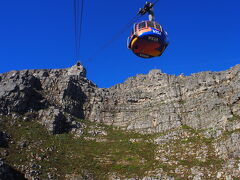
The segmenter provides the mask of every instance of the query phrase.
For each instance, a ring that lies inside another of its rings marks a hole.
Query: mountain
[[[240,64],[228,70],[220,72],[203,72],[186,76],[182,74],[178,76],[165,74],[158,70],[152,70],[146,75],[140,74],[110,88],[99,88],[92,82],[86,78],[86,70],[79,62],[70,68],[62,69],[12,71],[0,75],[0,179],[17,179],[13,177],[32,179],[153,179],[227,179],[240,178],[240,68]]]

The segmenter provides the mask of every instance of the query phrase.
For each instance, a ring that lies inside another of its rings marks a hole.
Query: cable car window
[[[139,22],[138,28],[141,29],[146,27],[145,22],[141,22],[140,24]]]
[[[157,22],[156,25],[156,29],[159,29],[160,31],[161,28],[159,24]]]
[[[147,27],[153,27],[154,29],[154,22],[150,21],[147,21]]]
[[[160,24],[156,23],[156,29],[159,29],[162,33],[162,28]]]

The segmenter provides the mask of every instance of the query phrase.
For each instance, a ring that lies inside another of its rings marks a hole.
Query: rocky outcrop
[[[26,70],[27,71],[12,71],[12,72],[1,75],[0,76],[0,108],[0,113],[3,114],[7,114],[15,112],[21,114],[23,114],[27,112],[27,111],[36,110],[43,108],[44,108],[44,103],[42,102],[43,98],[41,94],[39,92],[41,89],[41,84],[39,79],[34,76]]]
[[[235,132],[231,134],[226,138],[222,140],[215,143],[215,150],[218,155],[222,158],[224,159],[235,158],[240,158],[240,134],[239,132]]]
[[[53,134],[58,134],[67,133],[72,131],[76,131],[76,129],[80,129],[82,126],[82,124],[76,121],[75,120],[71,115],[65,113],[65,116],[64,113],[59,109],[57,109],[53,107],[49,107],[48,109],[39,111],[39,117],[37,117],[41,120],[40,123],[45,126],[48,130],[50,132]]]
[[[40,121],[54,131],[60,126],[56,132],[65,132],[61,126],[69,126],[69,120],[67,120],[66,114],[79,118],[89,119],[90,121],[101,122],[121,127],[125,129],[148,133],[162,132],[177,128],[183,125],[187,125],[196,129],[216,128],[225,129],[233,128],[240,125],[230,120],[240,116],[240,64],[226,71],[218,72],[203,72],[186,76],[182,75],[176,76],[163,73],[158,70],[152,70],[146,75],[139,75],[130,78],[121,84],[118,84],[110,88],[97,88],[97,86],[86,78],[86,70],[79,62],[71,68],[64,69],[44,70],[36,70],[14,71],[0,75],[0,113],[5,115],[15,113],[23,114],[27,112],[38,112]]]
[[[70,131],[72,126],[69,116],[73,116],[77,118],[85,118],[86,116],[91,110],[92,103],[90,102],[96,88],[96,85],[86,78],[86,69],[78,62],[75,66],[65,69],[43,70],[34,70],[14,71],[0,75],[0,115],[12,115],[18,114],[23,115],[31,113],[37,113],[38,115],[37,119],[49,129],[52,133],[60,133]]]
[[[187,125],[195,129],[218,128],[227,129],[230,125],[229,120],[240,115],[240,110],[240,64],[228,70],[221,72],[205,72],[194,74],[187,76],[182,75],[178,76],[170,75],[162,73],[158,70],[152,70],[146,75],[140,75],[130,78],[124,83],[116,85],[111,88],[98,90],[99,97],[93,105],[93,110],[88,118],[92,120],[123,127],[128,129],[151,133],[157,132],[161,132],[176,128],[182,125]],[[235,127],[234,123],[230,126]]]

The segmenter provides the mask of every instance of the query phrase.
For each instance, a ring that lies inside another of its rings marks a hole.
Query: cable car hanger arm
[[[153,10],[153,6],[157,3],[152,4],[154,3],[146,2],[144,7],[139,9],[138,13],[136,14],[141,15],[145,15],[147,12],[149,15],[149,21],[154,21],[155,19]]]

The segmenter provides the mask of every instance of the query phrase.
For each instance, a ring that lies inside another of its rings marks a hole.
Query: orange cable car
[[[149,20],[147,21],[143,21],[139,23],[134,24],[132,32],[129,38],[128,39],[128,48],[132,50],[134,54],[135,54],[140,57],[145,58],[149,58],[161,56],[167,47],[169,43],[168,40],[168,36],[167,32],[163,29],[161,25],[155,21],[154,22],[153,5],[154,4],[147,2],[144,8],[137,13],[143,15],[148,12],[149,14]]]

